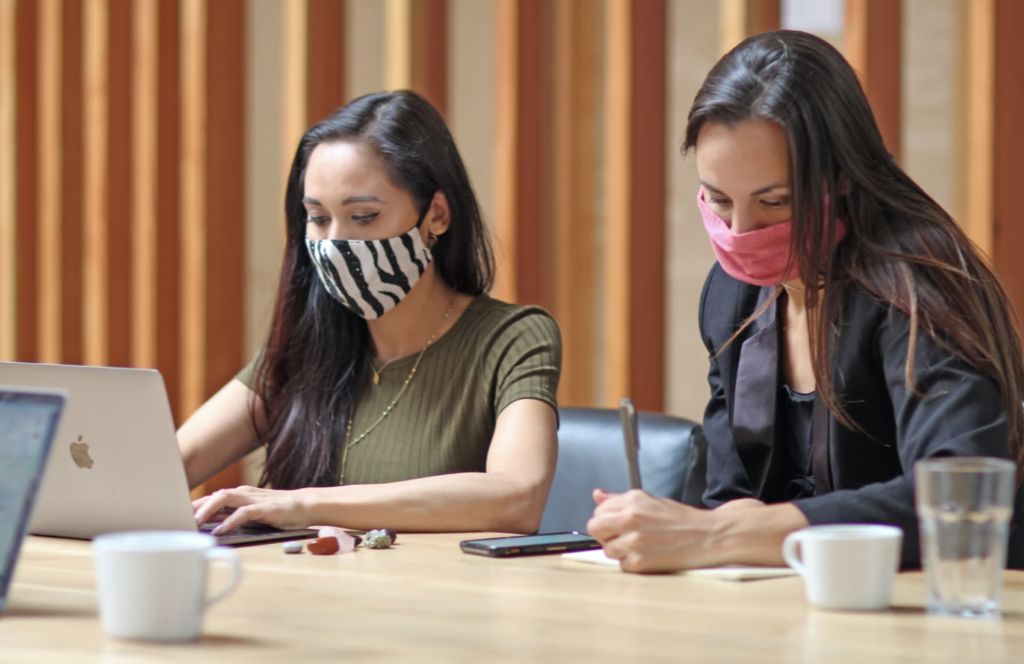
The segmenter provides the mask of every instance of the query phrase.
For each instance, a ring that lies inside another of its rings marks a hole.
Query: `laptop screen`
[[[32,505],[43,475],[50,448],[64,403],[64,397],[57,394],[32,393],[7,391],[0,388],[0,609],[2,609],[23,537],[27,528]]]

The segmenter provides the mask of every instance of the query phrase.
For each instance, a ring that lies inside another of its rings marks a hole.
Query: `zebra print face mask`
[[[379,318],[399,304],[421,278],[432,258],[419,233],[422,217],[413,229],[398,237],[382,240],[361,241],[351,240],[314,240],[306,238],[307,250],[327,291],[345,307],[368,320]]]

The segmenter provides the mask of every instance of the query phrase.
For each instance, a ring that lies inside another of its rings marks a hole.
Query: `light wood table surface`
[[[280,543],[239,549],[246,573],[237,591],[208,612],[202,641],[180,645],[122,642],[104,635],[98,619],[91,549],[87,542],[29,537],[21,554],[6,612],[0,615],[0,661],[57,664],[64,662],[447,662],[729,662],[949,662],[964,663],[1024,661],[1024,572],[1007,572],[1004,618],[984,621],[929,616],[924,613],[924,579],[920,573],[899,574],[894,607],[884,613],[845,613],[814,610],[805,603],[801,579],[793,578],[736,583],[672,575],[644,576],[621,573],[616,569],[561,561],[558,556],[494,559],[461,554],[457,542],[475,535],[402,535],[394,548],[323,557],[282,554]],[[228,573],[215,573],[210,585],[217,586]]]

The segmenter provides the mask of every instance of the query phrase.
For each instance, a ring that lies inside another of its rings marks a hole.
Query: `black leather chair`
[[[622,492],[629,489],[628,467],[619,410],[610,409],[565,407],[560,409],[559,454],[554,480],[541,522],[539,533],[576,531],[584,532],[595,507],[591,495],[594,488],[601,488],[610,492]],[[641,412],[638,416],[640,447],[639,461],[643,488],[653,495],[671,498],[700,507],[706,480],[706,445],[700,425],[687,419],[660,414]]]

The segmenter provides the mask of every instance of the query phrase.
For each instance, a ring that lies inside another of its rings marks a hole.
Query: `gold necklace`
[[[369,362],[371,370],[373,373],[373,382],[375,386],[379,384],[380,373],[392,362],[400,358],[394,358],[384,363],[379,370],[374,367],[372,358],[371,357]]]
[[[424,354],[436,339],[440,331],[451,312],[454,304],[454,294],[443,317],[441,325],[420,352],[410,373],[399,392],[390,404],[375,422],[355,440],[351,440],[352,424],[354,418],[355,402],[352,406],[346,432],[346,436],[343,451],[339,481],[339,485],[343,485],[348,450],[361,442],[388,416],[404,393],[416,373]]]

